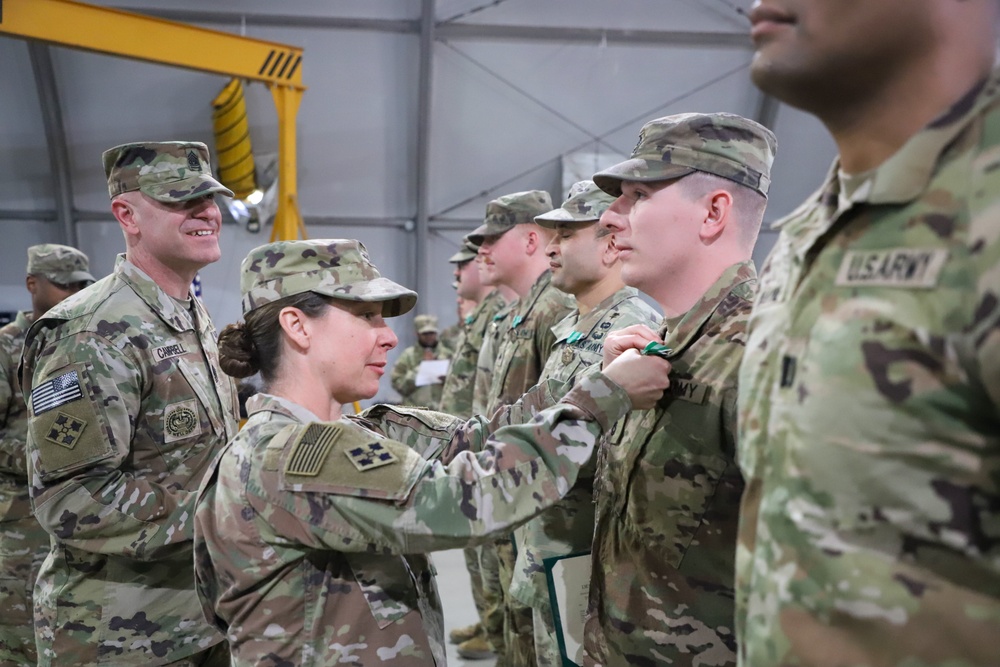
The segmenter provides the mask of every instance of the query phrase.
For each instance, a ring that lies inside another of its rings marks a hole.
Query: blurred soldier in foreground
[[[28,327],[49,309],[94,281],[89,271],[89,257],[75,248],[54,243],[29,246],[26,285],[31,296],[32,310],[19,312],[14,321],[0,329],[0,610],[0,665],[37,665],[32,615],[32,591],[38,569],[49,547],[49,537],[31,513],[26,455],[27,411],[16,373]]]
[[[192,545],[195,492],[213,457],[236,432],[237,400],[234,382],[219,372],[215,330],[202,303],[189,292],[196,271],[220,258],[221,215],[213,194],[233,194],[212,177],[207,148],[199,142],[127,143],[103,154],[112,212],[125,234],[126,252],[118,257],[113,273],[54,308],[32,325],[25,342],[21,379],[30,412],[28,443],[32,502],[38,522],[50,533],[51,549],[41,568],[35,591],[35,631],[40,664],[177,665],[228,665],[228,651],[222,637],[204,618],[194,589]]]
[[[601,220],[615,235],[624,281],[653,297],[664,311],[660,333],[670,365],[670,389],[654,409],[630,413],[601,445],[594,492],[597,502],[588,616],[585,629],[585,664],[619,667],[640,664],[670,664],[676,666],[735,666],[736,644],[733,630],[734,560],[742,479],[735,460],[737,377],[756,281],[751,256],[763,217],[776,144],[773,133],[751,120],[725,113],[668,116],[646,123],[630,159],[595,175],[597,185],[617,198]]]
[[[580,181],[571,188],[567,201],[559,208],[535,217],[536,224],[555,231],[546,248],[552,277],[552,285],[575,298],[577,308],[553,327],[555,346],[542,371],[539,384],[549,379],[571,383],[580,374],[601,365],[604,341],[610,333],[635,324],[656,327],[660,319],[656,311],[640,298],[637,290],[624,284],[613,234],[597,222],[614,198],[601,190],[591,181]],[[515,531],[517,558],[510,591],[511,600],[532,614],[536,660],[538,667],[562,667],[545,574],[544,559],[590,550],[594,529],[593,482],[594,458],[585,464],[574,487],[564,499]]]
[[[1000,664],[1000,328],[1000,74],[994,69],[1000,5],[996,0],[847,1],[759,2],[750,14],[755,52],[750,72],[764,92],[817,116],[831,132],[840,154],[817,192],[779,224],[782,234],[763,267],[740,378],[740,463],[746,478],[738,558],[738,632],[742,666],[778,665],[880,667],[928,666],[977,667]]]
[[[418,376],[422,361],[450,360],[452,349],[440,343],[438,335],[438,321],[436,316],[425,314],[414,317],[414,326],[417,337],[417,342],[402,352],[395,363],[391,376],[392,387],[401,395],[403,405],[436,409],[440,402],[443,384],[443,376],[425,384],[418,385]]]
[[[438,412],[377,405],[357,417],[343,417],[341,406],[376,395],[388,353],[398,340],[384,320],[412,309],[417,294],[381,276],[358,241],[329,239],[272,243],[253,250],[242,264],[243,322],[225,328],[220,341],[224,369],[235,376],[262,375],[265,391],[251,398],[248,424],[217,460],[199,499],[196,517],[196,563],[198,586],[207,614],[231,642],[234,667],[265,665],[389,664],[399,667],[445,665],[442,611],[427,551],[464,545],[510,528],[556,501],[575,482],[580,462],[589,457],[604,427],[633,404],[650,405],[662,394],[664,361],[643,359],[634,350],[587,377],[557,404],[526,425],[521,404],[507,410],[507,429],[500,422],[477,417],[467,422]]]

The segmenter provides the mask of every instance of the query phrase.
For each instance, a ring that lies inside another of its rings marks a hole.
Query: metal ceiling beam
[[[596,43],[612,42],[636,45],[675,46],[750,49],[752,45],[748,33],[726,32],[639,30],[596,28],[520,26],[451,23],[438,26],[437,37],[443,40],[478,40],[482,39]]]
[[[56,209],[55,216],[62,228],[62,241],[66,244],[76,247],[78,242],[73,216],[73,203],[70,170],[66,135],[50,51],[48,46],[38,42],[31,41],[27,43],[29,57],[34,75],[46,139]]]
[[[436,29],[435,18],[435,0],[421,0],[422,15],[419,46],[418,103],[416,137],[416,163],[415,174],[416,188],[415,197],[416,201],[414,263],[414,289],[420,294],[428,294],[430,272],[427,259],[429,255],[429,175],[430,161],[431,91],[433,80],[433,49]]]
[[[615,29],[602,28],[549,27],[440,22],[434,26],[435,40],[463,40],[484,39],[599,43],[603,41],[643,45],[666,45],[720,48],[751,48],[750,36],[746,32],[674,31]],[[352,18],[271,13],[207,10],[182,10],[122,7],[131,11],[140,11],[149,15],[177,21],[210,24],[244,25],[260,27],[286,27],[368,31],[405,34],[420,34],[424,20]]]

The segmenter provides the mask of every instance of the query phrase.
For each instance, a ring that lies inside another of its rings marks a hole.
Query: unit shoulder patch
[[[379,498],[400,499],[406,497],[419,477],[419,468],[426,464],[418,454],[403,443],[382,437],[357,424],[342,420],[328,423],[312,423],[300,428],[290,441],[282,470],[282,487],[291,490]]]

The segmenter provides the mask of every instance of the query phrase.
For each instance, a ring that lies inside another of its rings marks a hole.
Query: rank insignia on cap
[[[187,157],[187,165],[189,169],[196,171],[201,171],[201,165],[199,159],[194,151],[189,151]]]
[[[325,424],[314,424],[309,425],[296,440],[285,465],[285,473],[290,475],[315,476],[319,473],[328,454],[333,444],[340,432],[336,426]]]
[[[373,442],[368,444],[350,448],[344,452],[358,470],[363,472],[394,463],[398,461],[394,454],[378,442]]]
[[[73,449],[78,442],[87,424],[86,421],[60,411],[45,437],[45,439],[55,444],[68,449]]]
[[[78,374],[75,370],[56,377],[34,388],[30,393],[31,407],[33,416],[37,416],[47,411],[82,398],[83,394],[79,383]]]

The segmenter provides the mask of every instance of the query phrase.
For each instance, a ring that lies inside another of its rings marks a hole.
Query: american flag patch
[[[307,476],[317,476],[331,448],[339,433],[338,429],[334,426],[322,424],[310,424],[294,443],[292,451],[285,465],[285,474]]]
[[[78,373],[74,370],[54,378],[33,389],[30,395],[32,414],[36,416],[58,407],[82,398],[83,394],[79,382]]]

